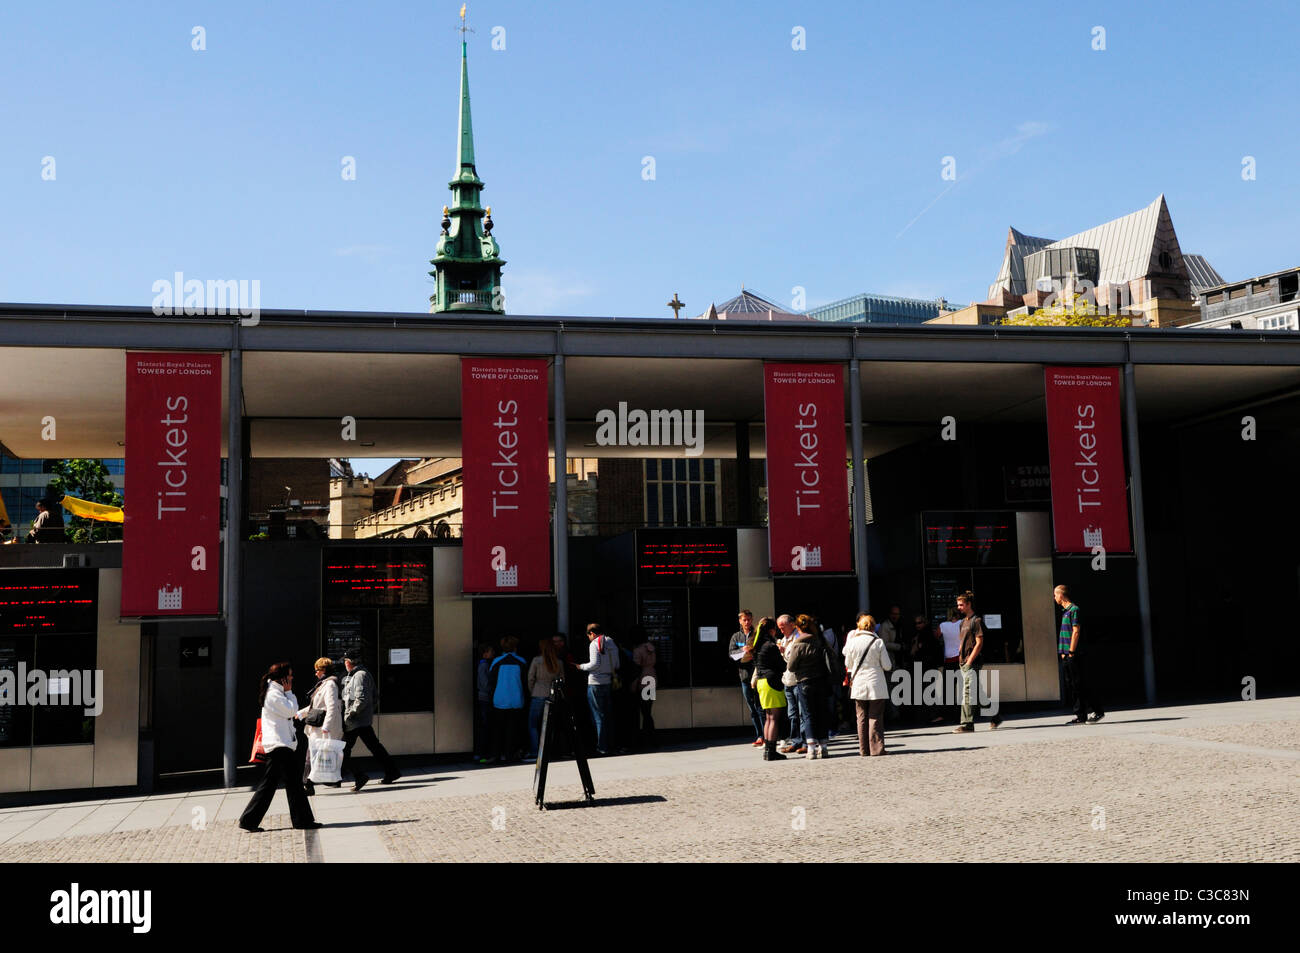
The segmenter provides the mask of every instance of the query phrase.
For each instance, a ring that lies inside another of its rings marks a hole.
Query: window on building
[[[1296,311],[1287,314],[1271,315],[1258,318],[1257,325],[1258,330],[1300,330],[1300,315]]]
[[[718,525],[719,502],[718,465],[717,460],[683,459],[644,460],[645,504],[645,525],[650,526],[705,526]]]
[[[1300,275],[1294,274],[1282,276],[1279,280],[1279,300],[1283,302],[1288,302],[1294,300],[1300,288]]]

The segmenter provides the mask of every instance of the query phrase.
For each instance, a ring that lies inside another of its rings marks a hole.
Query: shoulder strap
[[[852,676],[850,678],[850,686],[854,680],[872,647],[873,642],[879,639],[874,633],[867,633],[873,641],[868,642],[858,662],[855,666]]]

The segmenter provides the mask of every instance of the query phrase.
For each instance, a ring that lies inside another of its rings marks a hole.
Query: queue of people
[[[536,759],[540,747],[544,705],[559,681],[570,710],[588,739],[587,749],[597,757],[657,747],[653,711],[657,670],[657,649],[642,627],[636,624],[628,629],[630,648],[618,644],[599,622],[586,625],[587,652],[585,660],[573,657],[563,633],[539,640],[535,654],[527,664],[518,653],[519,639],[505,635],[495,646],[485,642],[477,646],[474,760],[480,764],[505,763]],[[563,747],[568,742],[558,737],[552,740]]]
[[[738,628],[726,646],[764,760],[783,760],[794,754],[823,760],[836,730],[856,732],[860,757],[885,755],[885,722],[899,715],[891,704],[889,674],[896,664],[949,671],[960,685],[954,733],[974,732],[978,673],[985,659],[985,630],[971,591],[961,593],[946,620],[934,629],[925,615],[914,615],[909,631],[900,607],[893,604],[882,621],[862,612],[842,636],[809,614],[769,616],[756,621],[750,609],[738,611]],[[574,715],[585,716],[596,756],[655,748],[654,708],[658,649],[640,625],[629,629],[631,649],[620,647],[599,622],[586,626],[586,661],[573,658],[563,632],[541,640],[530,663],[518,654],[519,639],[512,635],[476,647],[475,760],[505,762],[538,756],[544,706],[559,681]],[[360,739],[385,768],[381,784],[393,784],[402,774],[374,732],[375,684],[357,649],[343,659],[344,678],[330,658],[315,660],[316,681],[305,705],[299,709],[289,662],[276,663],[262,676],[259,691],[261,714],[255,757],[267,767],[238,823],[244,830],[257,831],[277,788],[284,786],[294,828],[317,828],[308,800],[315,792],[308,750],[329,741],[343,741],[341,776],[350,774],[358,793],[370,779],[350,761],[354,744]],[[1092,664],[1092,639],[1082,631],[1079,608],[1066,585],[1058,585],[1053,595],[1062,612],[1057,645],[1062,679],[1074,706],[1070,725],[1095,724],[1105,717]],[[1003,719],[993,714],[989,728],[997,730]],[[319,782],[339,788],[341,779]]]
[[[885,754],[883,710],[889,693],[885,673],[893,667],[886,641],[876,631],[875,619],[863,613],[845,639],[842,657],[834,630],[822,627],[812,615],[764,617],[754,624],[752,610],[742,609],[738,614],[739,629],[728,645],[729,655],[736,664],[747,706],[754,699],[762,713],[754,746],[763,748],[763,760],[784,760],[793,753],[813,760],[826,758],[842,701],[850,701],[855,709],[860,756],[877,756]]]

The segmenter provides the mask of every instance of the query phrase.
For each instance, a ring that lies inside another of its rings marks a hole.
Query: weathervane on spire
[[[466,21],[467,3],[462,3],[459,15],[461,21],[461,25],[458,29],[462,36],[462,43],[465,39],[464,34],[467,32],[476,32],[469,28],[468,27]]]

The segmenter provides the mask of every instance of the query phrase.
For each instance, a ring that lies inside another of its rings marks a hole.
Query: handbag
[[[345,743],[340,740],[331,739],[327,737],[311,737],[309,742],[310,772],[308,778],[312,783],[332,783],[341,781],[341,770]]]
[[[249,763],[261,763],[266,760],[266,756],[262,741],[262,722],[260,718],[257,719],[252,752],[250,756]]]
[[[320,727],[324,722],[326,717],[326,713],[325,709],[318,709],[312,708],[304,719],[304,724],[313,727]]]

